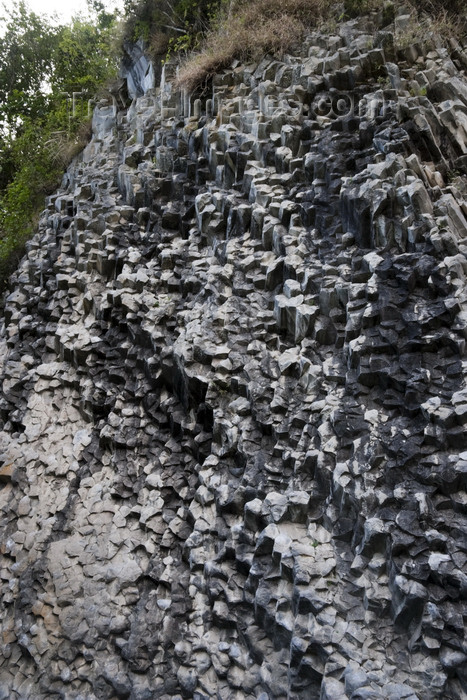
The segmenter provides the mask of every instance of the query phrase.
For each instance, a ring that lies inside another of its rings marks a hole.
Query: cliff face
[[[231,69],[214,80],[214,100],[192,104],[173,88],[168,66],[160,88],[147,90],[125,113],[103,103],[95,109],[93,138],[42,215],[38,231],[14,277],[1,328],[1,615],[0,698],[31,700],[221,698],[461,700],[467,694],[465,628],[467,584],[466,565],[467,389],[465,380],[467,211],[463,173],[467,172],[467,55],[461,47],[411,46],[396,57],[391,27],[383,30],[375,19],[344,24],[332,36],[310,34],[299,56]]]

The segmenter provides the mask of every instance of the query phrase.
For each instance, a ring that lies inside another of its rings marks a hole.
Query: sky
[[[88,8],[86,0],[57,0],[26,0],[26,5],[34,12],[39,15],[49,15],[57,14],[62,22],[68,23],[73,16],[81,12],[86,13]],[[102,0],[109,11],[122,4],[117,0]],[[12,0],[6,0],[5,5],[10,6],[17,4]]]
[[[28,6],[37,14],[41,15],[48,14],[46,15],[58,14],[63,21],[68,22],[71,18],[71,17],[79,12],[87,12],[87,5],[86,0],[72,0],[72,2],[65,0],[27,0]]]

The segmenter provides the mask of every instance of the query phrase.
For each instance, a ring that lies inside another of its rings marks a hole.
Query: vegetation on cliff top
[[[0,37],[0,289],[4,284],[6,277],[23,252],[24,244],[32,231],[37,213],[44,206],[44,196],[55,190],[65,167],[86,141],[88,129],[88,100],[94,96],[99,86],[117,70],[118,62],[114,47],[115,17],[106,12],[98,2],[91,18],[77,17],[68,25],[57,25],[29,10],[25,2],[21,2],[2,19],[3,33]]]
[[[435,31],[451,38],[464,31],[466,23],[465,0],[343,0],[339,2],[331,0],[127,0],[128,15],[126,33],[127,37],[143,36],[155,60],[160,59],[176,52],[180,63],[179,84],[190,91],[202,86],[219,71],[230,65],[234,60],[247,61],[256,60],[267,54],[277,55],[294,48],[311,28],[329,28],[341,19],[349,19],[372,12],[379,12],[383,26],[393,21],[398,7],[405,7],[412,15],[413,21],[408,33],[411,41],[423,40],[428,33]]]
[[[180,85],[192,90],[209,80],[215,73],[231,64],[236,59],[243,61],[254,60],[266,54],[277,54],[291,49],[300,42],[310,28],[331,25],[340,19],[349,19],[372,12],[379,12],[383,26],[394,20],[397,6],[404,5],[413,17],[413,41],[423,39],[425,34],[433,29],[450,37],[455,36],[465,29],[466,11],[464,0],[355,0],[344,0],[338,3],[327,0],[232,0],[220,4],[216,18],[198,46],[198,51],[182,62],[179,78]],[[424,16],[429,20],[430,28],[420,19]]]

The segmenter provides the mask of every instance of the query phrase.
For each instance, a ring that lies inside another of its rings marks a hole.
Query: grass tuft
[[[231,0],[227,7],[223,4],[201,45],[201,49],[181,62],[178,79],[179,86],[191,91],[205,85],[215,74],[231,65],[234,60],[244,61],[257,60],[268,54],[280,55],[293,49],[310,29],[324,27],[328,20],[353,18],[375,11],[379,11],[381,24],[385,26],[393,22],[398,5],[408,8],[412,5],[413,21],[406,36],[396,37],[398,43],[423,41],[435,34],[447,40],[465,35],[467,20],[465,0],[408,0],[408,5],[397,0],[345,0],[341,3],[335,3],[330,0],[248,0]]]
[[[191,90],[206,82],[217,72],[227,67],[236,59],[241,61],[256,60],[267,54],[281,54],[300,42],[306,32],[310,27],[319,25],[329,14],[329,3],[324,0],[257,0],[250,2],[242,0],[218,17],[215,28],[208,32],[201,50],[192,56],[182,65],[179,73],[178,82],[181,87]]]

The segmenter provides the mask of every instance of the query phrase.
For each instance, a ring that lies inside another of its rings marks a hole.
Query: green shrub
[[[89,136],[88,113],[88,98],[92,98],[100,84],[116,73],[118,63],[114,49],[114,34],[109,14],[99,7],[97,16],[92,20],[74,19],[69,26],[57,26],[31,12],[20,2],[7,21],[4,34],[0,38],[0,289],[4,288],[8,274],[18,259],[44,205],[44,197],[57,189],[64,168],[84,145]]]
[[[172,53],[187,52],[196,48],[225,0],[177,0],[173,2],[169,0],[126,0],[126,13],[127,17],[122,37],[123,42],[141,39],[149,46],[153,57],[165,58]]]

